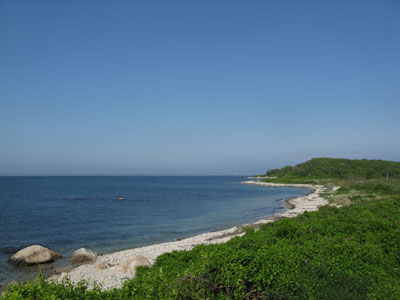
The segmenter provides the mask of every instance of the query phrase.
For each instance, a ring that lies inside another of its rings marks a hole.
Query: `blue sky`
[[[0,6],[0,174],[183,174],[198,173],[251,174],[317,157],[376,158],[400,161],[400,1],[217,1],[3,1]]]

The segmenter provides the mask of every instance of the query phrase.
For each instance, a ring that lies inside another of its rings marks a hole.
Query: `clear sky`
[[[400,161],[400,0],[274,1],[187,1],[39,1],[0,0],[0,174],[119,174],[262,173],[267,169],[300,162],[315,157],[376,158]]]

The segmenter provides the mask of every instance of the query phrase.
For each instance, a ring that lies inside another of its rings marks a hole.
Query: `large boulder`
[[[9,258],[9,262],[17,266],[27,266],[32,265],[52,262],[53,260],[61,257],[61,255],[44,247],[40,245],[33,245],[23,249],[19,251]]]
[[[84,248],[80,248],[74,252],[70,258],[70,262],[76,264],[88,262],[93,261],[97,258],[97,253],[91,250]]]
[[[121,264],[114,267],[117,270],[121,272],[127,272],[132,273],[136,271],[136,267],[143,266],[149,266],[151,265],[149,261],[146,257],[142,256],[138,255],[140,256],[134,256],[129,259],[125,262]]]

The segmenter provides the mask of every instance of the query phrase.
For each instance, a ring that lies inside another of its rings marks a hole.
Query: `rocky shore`
[[[329,188],[318,185],[296,184],[280,184],[255,181],[250,180],[241,183],[246,184],[270,187],[293,187],[311,189],[310,193],[306,195],[286,200],[286,202],[290,208],[284,212],[258,221],[251,224],[246,224],[215,232],[209,232],[185,239],[126,250],[99,256],[92,262],[75,267],[68,271],[63,272],[50,278],[59,281],[66,277],[74,283],[84,280],[92,287],[95,283],[100,285],[103,290],[122,287],[124,280],[135,277],[135,267],[139,265],[146,265],[153,264],[158,256],[172,251],[189,250],[200,244],[209,244],[224,243],[237,236],[242,236],[244,233],[244,227],[250,227],[257,228],[263,224],[269,223],[282,218],[292,218],[306,211],[315,211],[321,206],[327,205],[329,203],[319,195],[329,189],[334,191],[339,187]]]

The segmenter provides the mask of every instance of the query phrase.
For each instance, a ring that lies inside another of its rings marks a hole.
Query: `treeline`
[[[310,178],[326,179],[330,178],[337,179],[389,179],[400,179],[400,162],[377,160],[369,160],[365,159],[359,160],[328,158],[314,158],[306,162],[293,166],[288,166],[278,169],[269,170],[266,172],[266,176],[273,177],[277,177],[281,179]]]

